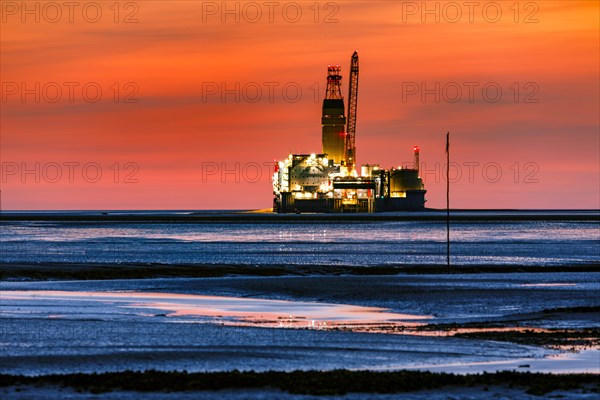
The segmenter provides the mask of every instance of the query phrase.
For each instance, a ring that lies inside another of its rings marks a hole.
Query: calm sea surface
[[[441,264],[445,262],[446,240],[445,223],[433,221],[406,221],[295,223],[145,223],[18,221],[3,221],[1,225],[0,262],[135,263],[263,264],[315,264],[363,266],[405,264]],[[600,231],[598,221],[477,221],[473,222],[453,222],[451,228],[452,262],[458,264],[566,265],[600,263]]]

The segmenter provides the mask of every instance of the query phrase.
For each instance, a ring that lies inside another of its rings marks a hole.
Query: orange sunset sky
[[[445,208],[444,157],[446,131],[450,131],[453,167],[452,208],[518,208],[545,209],[600,208],[599,1],[447,1],[225,2],[181,1],[81,1],[71,10],[62,2],[14,2],[2,0],[1,39],[1,116],[2,209],[262,209],[272,206],[271,172],[273,160],[285,158],[289,152],[316,153],[321,151],[320,115],[328,64],[341,64],[345,97],[351,53],[359,50],[360,70],[357,126],[357,162],[377,163],[386,168],[412,162],[412,145],[419,145],[429,207]],[[475,85],[472,99],[467,85]]]

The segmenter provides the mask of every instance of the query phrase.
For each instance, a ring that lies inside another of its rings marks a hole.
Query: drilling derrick
[[[343,99],[341,92],[341,81],[342,77],[340,74],[342,68],[338,65],[334,65],[336,66],[328,65],[328,72],[327,81],[326,94],[325,99]]]
[[[322,116],[322,139],[323,153],[327,155],[330,160],[337,164],[341,164],[345,159],[345,154],[346,132],[345,134],[346,119],[344,115],[345,110],[343,98],[341,92],[341,77],[340,73],[341,69],[338,64],[334,66],[330,65],[328,71],[326,93],[323,103]]]
[[[358,54],[356,50],[352,55],[351,62],[348,102],[348,113],[345,149],[345,158],[346,164],[350,173],[355,170],[356,162],[356,147],[355,143],[356,125],[357,106],[358,84],[358,75],[359,71]]]

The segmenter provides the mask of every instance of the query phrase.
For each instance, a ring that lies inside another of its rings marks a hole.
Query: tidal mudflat
[[[479,399],[491,394],[512,398],[526,398],[546,394],[585,398],[596,395],[599,370],[600,282],[595,221],[570,219],[563,220],[464,220],[457,229],[456,263],[449,274],[439,262],[444,245],[437,221],[343,221],[280,223],[177,222],[59,221],[11,221],[0,258],[0,320],[1,384],[10,398],[85,398],[87,392],[102,392],[105,398],[132,398],[142,392],[146,397],[186,398],[200,394],[207,398],[311,398],[328,394],[348,398],[394,398],[394,393],[407,392],[413,398],[445,398],[448,394]],[[365,229],[385,233],[368,242],[360,238]],[[239,264],[219,262],[237,260]]]

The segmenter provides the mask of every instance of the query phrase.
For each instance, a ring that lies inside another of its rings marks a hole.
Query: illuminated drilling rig
[[[414,164],[411,168],[381,169],[378,164],[362,164],[359,174],[356,168],[356,123],[358,99],[358,76],[359,70],[358,53],[355,51],[351,58],[349,90],[348,95],[348,109],[346,114],[341,88],[342,80],[340,65],[329,65],[328,69],[326,90],[322,111],[322,152],[318,154],[291,154],[284,160],[277,162],[273,179],[273,191],[274,195],[273,210],[279,213],[302,212],[366,212],[416,210],[424,208],[426,191],[419,175],[419,147],[414,145]]]

